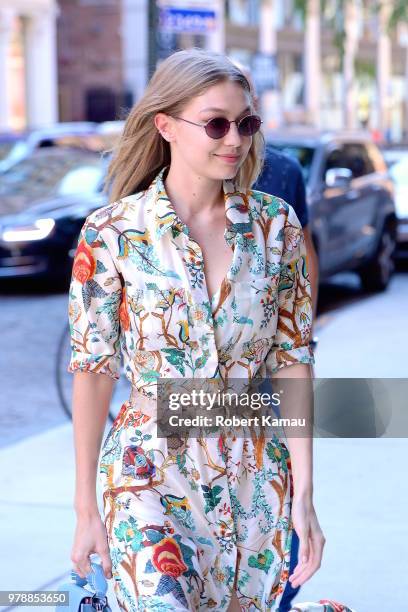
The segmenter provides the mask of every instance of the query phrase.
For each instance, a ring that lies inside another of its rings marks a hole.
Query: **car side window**
[[[344,148],[340,146],[340,147],[333,150],[328,154],[324,170],[324,176],[326,173],[329,169],[338,168],[348,168]]]
[[[345,143],[329,153],[326,162],[325,173],[328,169],[335,168],[346,168],[352,171],[353,178],[357,178],[374,172],[374,168],[364,145],[360,143]]]

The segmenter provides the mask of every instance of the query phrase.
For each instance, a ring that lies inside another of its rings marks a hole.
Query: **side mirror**
[[[351,170],[346,168],[332,168],[327,170],[325,176],[325,182],[328,187],[335,187],[339,188],[343,187],[344,188],[348,187],[353,177]]]

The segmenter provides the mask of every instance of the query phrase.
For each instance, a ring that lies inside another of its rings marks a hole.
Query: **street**
[[[75,520],[72,507],[74,468],[71,425],[59,405],[54,378],[57,341],[66,322],[67,292],[45,294],[34,290],[22,292],[9,288],[3,291],[1,302],[3,391],[1,409],[0,456],[1,478],[0,525],[4,553],[0,562],[0,589],[56,589],[60,582],[67,579],[70,566],[70,551]],[[332,598],[348,604],[358,612],[386,612],[404,609],[404,580],[408,567],[406,558],[408,485],[403,470],[408,450],[407,439],[315,439],[314,470],[315,474],[314,495],[318,517],[327,540],[322,567],[301,590],[295,601],[316,601],[321,598]],[[315,372],[317,377],[406,377],[406,305],[408,301],[408,273],[401,268],[394,276],[388,291],[383,294],[369,296],[363,295],[352,273],[343,275],[321,289],[321,305],[315,331],[319,338]],[[110,589],[110,601],[113,611],[118,609]]]

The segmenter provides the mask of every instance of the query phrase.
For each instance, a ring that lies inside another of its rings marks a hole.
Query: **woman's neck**
[[[222,180],[215,180],[186,171],[180,172],[171,165],[164,181],[165,190],[170,200],[181,219],[187,222],[189,218],[198,214],[210,214],[223,205],[223,197]]]

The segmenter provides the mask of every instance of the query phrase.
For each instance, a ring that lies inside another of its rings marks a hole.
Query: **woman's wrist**
[[[95,500],[85,501],[83,500],[79,502],[74,501],[74,508],[77,518],[93,518],[100,515],[96,499]]]
[[[297,487],[295,483],[294,486],[293,501],[302,502],[311,502],[313,498],[313,487],[312,485],[306,486],[299,486]]]

